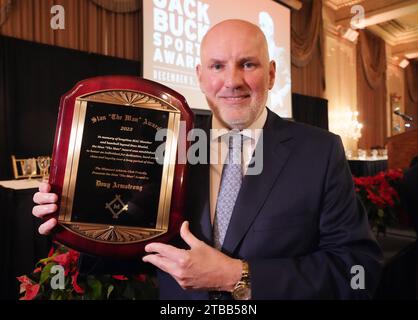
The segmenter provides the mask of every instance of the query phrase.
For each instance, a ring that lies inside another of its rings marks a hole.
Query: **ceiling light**
[[[352,42],[355,42],[359,34],[358,32],[350,28],[348,28],[343,35],[343,39],[344,38]]]
[[[418,52],[412,52],[414,53],[409,53],[405,54],[405,56],[407,59],[411,59],[418,58]]]
[[[409,62],[407,59],[403,59],[399,64],[400,67],[402,68],[406,68],[408,66]]]

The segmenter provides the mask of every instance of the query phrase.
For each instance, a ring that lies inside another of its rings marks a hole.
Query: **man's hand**
[[[151,263],[157,267],[173,276],[174,278],[183,289],[207,290],[228,291],[232,291],[235,284],[241,279],[242,263],[240,260],[231,258],[196,238],[189,230],[189,224],[186,220],[182,225],[180,230],[180,234],[183,240],[190,246],[190,250],[180,249],[173,246],[160,243],[150,243],[145,248],[146,252],[154,253],[143,257],[143,261]]]
[[[42,182],[39,187],[39,192],[35,193],[33,200],[38,205],[33,207],[32,214],[39,218],[46,218],[53,213],[57,211],[58,207],[55,203],[58,201],[58,197],[55,193],[50,193],[51,186],[47,183]],[[51,231],[56,225],[58,223],[56,218],[51,217],[38,228],[39,234],[48,235]]]

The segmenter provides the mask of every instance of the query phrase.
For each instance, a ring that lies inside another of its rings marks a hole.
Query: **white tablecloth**
[[[0,185],[7,188],[18,190],[36,188],[38,188],[40,184],[40,181],[36,179],[25,179],[23,180],[10,180],[0,181]]]
[[[383,156],[373,157],[370,156],[361,158],[357,157],[347,157],[347,160],[364,161],[375,161],[388,160],[388,158],[387,156]]]

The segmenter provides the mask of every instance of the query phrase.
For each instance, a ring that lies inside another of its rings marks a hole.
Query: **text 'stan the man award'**
[[[183,220],[183,211],[186,165],[177,161],[178,145],[188,148],[190,144],[186,142],[186,134],[193,127],[193,115],[183,96],[164,86],[154,82],[134,77],[120,76],[109,76],[89,79],[80,82],[69,92],[61,98],[51,169],[50,181],[53,191],[60,195],[58,215],[59,227],[54,236],[56,240],[75,249],[97,255],[116,257],[128,257],[144,255],[144,246],[151,241],[168,242],[172,237],[178,234],[180,225]],[[180,121],[186,124],[186,130],[180,130]]]

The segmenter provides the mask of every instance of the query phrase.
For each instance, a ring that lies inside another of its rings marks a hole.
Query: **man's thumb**
[[[184,221],[180,229],[180,234],[183,240],[192,248],[200,243],[200,240],[195,237],[190,231],[189,227],[189,223],[188,221]]]

